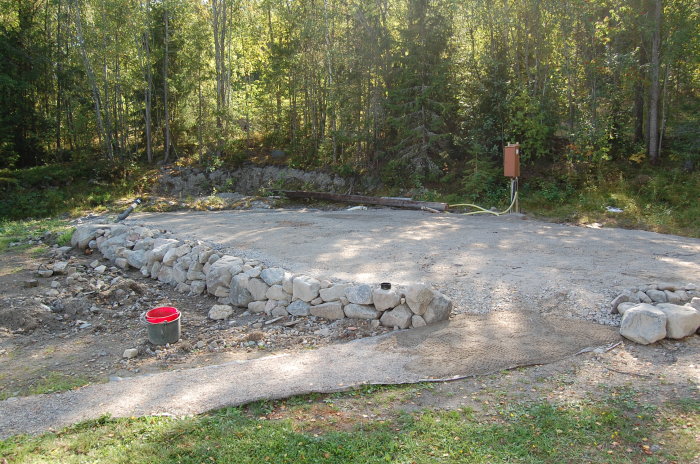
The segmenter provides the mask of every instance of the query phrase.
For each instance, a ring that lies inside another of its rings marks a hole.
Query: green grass
[[[9,243],[25,241],[31,237],[42,236],[45,232],[50,232],[58,234],[59,240],[69,244],[74,228],[68,226],[67,220],[49,218],[49,219],[7,220],[0,220],[0,252],[11,250],[20,250],[30,248],[35,245],[25,245],[9,248]]]
[[[698,444],[691,439],[698,432],[699,402],[691,401],[676,409],[677,404],[664,405],[661,411],[639,413],[640,404],[636,402],[634,393],[623,392],[617,395],[594,401],[570,404],[544,402],[495,409],[479,417],[469,409],[446,412],[424,411],[412,414],[394,414],[392,419],[372,422],[323,404],[319,406],[320,418],[310,419],[308,411],[300,409],[309,401],[302,397],[288,401],[256,403],[247,407],[222,409],[208,415],[185,418],[152,417],[120,419],[106,417],[82,423],[59,432],[34,437],[18,436],[0,442],[0,454],[10,462],[35,463],[59,462],[64,463],[200,463],[204,462],[259,463],[445,463],[657,463],[690,458],[698,454]],[[685,437],[681,444],[675,443],[652,450],[651,445],[662,443],[669,428],[676,427],[680,411],[684,411],[683,422],[693,424],[690,430],[678,436]],[[346,415],[339,421],[331,420],[336,415]]]
[[[89,384],[89,380],[81,377],[71,376],[57,372],[51,372],[47,375],[46,375],[36,384],[25,393],[28,395],[33,395],[65,391],[80,387]]]

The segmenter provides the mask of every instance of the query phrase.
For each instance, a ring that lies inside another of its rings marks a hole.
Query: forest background
[[[270,153],[283,153],[286,165],[307,169],[328,169],[345,176],[378,176],[387,192],[419,191],[423,197],[479,200],[500,204],[508,198],[500,164],[505,143],[520,142],[526,190],[533,208],[565,206],[564,216],[612,205],[626,210],[635,224],[654,229],[655,225],[672,224],[671,230],[700,235],[700,182],[696,170],[700,161],[700,6],[693,0],[2,0],[0,6],[0,187],[4,196],[0,216],[15,217],[56,213],[59,205],[76,199],[64,189],[90,179],[133,179],[157,163],[194,163],[211,170],[252,161],[271,162]],[[105,203],[111,194],[94,192],[91,203]],[[62,189],[61,193],[46,193],[46,186]]]

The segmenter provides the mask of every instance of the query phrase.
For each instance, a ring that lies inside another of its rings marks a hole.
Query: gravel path
[[[484,313],[494,310],[531,310],[581,318],[611,325],[619,324],[619,316],[608,315],[607,303],[624,289],[652,282],[686,283],[699,280],[700,272],[700,240],[635,230],[613,229],[595,229],[530,220],[521,215],[491,216],[470,216],[387,209],[370,209],[365,211],[265,210],[158,213],[138,214],[130,221],[173,231],[176,235],[192,237],[222,245],[235,255],[256,259],[296,272],[371,284],[388,281],[400,284],[415,281],[428,281],[453,299],[457,312]]]
[[[333,392],[364,384],[395,384],[486,374],[520,366],[553,362],[571,356],[583,348],[615,342],[620,338],[616,330],[587,322],[558,318],[543,318],[533,313],[518,313],[511,312],[486,315],[461,315],[448,322],[321,348],[220,365],[167,372],[90,386],[69,392],[14,398],[0,402],[0,439],[18,433],[37,433],[62,427],[106,414],[118,417],[160,414],[184,415],[202,413],[212,409],[241,404],[262,399],[275,399],[312,392]]]

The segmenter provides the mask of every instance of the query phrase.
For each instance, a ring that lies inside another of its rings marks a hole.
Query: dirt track
[[[185,369],[90,386],[82,389],[51,395],[39,395],[0,401],[0,439],[18,433],[35,433],[58,428],[83,420],[96,418],[106,413],[116,416],[156,414],[195,414],[222,407],[242,404],[261,399],[277,399],[310,392],[333,392],[364,384],[393,384],[418,382],[423,380],[481,375],[519,366],[554,362],[574,354],[582,348],[615,342],[620,339],[615,330],[589,323],[558,318],[542,318],[533,314],[509,313],[505,316],[493,314],[485,316],[462,315],[448,322],[325,347],[319,349],[193,369]]]
[[[456,302],[457,312],[483,313],[493,310],[529,310],[583,318],[613,325],[617,319],[608,315],[607,303],[623,289],[652,282],[699,283],[700,273],[700,240],[635,230],[613,229],[594,229],[529,220],[520,215],[494,216],[470,216],[387,209],[370,209],[365,211],[259,210],[211,212],[150,213],[135,215],[131,221],[170,230],[177,234],[222,244],[233,254],[253,258],[297,272],[367,283],[426,281],[434,284]]]

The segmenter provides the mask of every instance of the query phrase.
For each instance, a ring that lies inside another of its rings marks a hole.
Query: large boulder
[[[644,345],[650,344],[662,339],[666,336],[666,326],[667,318],[664,312],[649,304],[642,303],[633,308],[627,310],[622,319],[620,331],[621,335],[631,340]]]
[[[408,286],[406,289],[405,295],[406,303],[413,312],[415,314],[422,316],[427,309],[428,305],[434,297],[432,289],[427,285],[423,283],[416,283]]]
[[[666,316],[666,335],[668,338],[679,339],[694,334],[700,325],[700,312],[694,308],[689,306],[682,306],[669,303],[656,305],[657,309],[663,312]]]
[[[428,305],[425,312],[422,316],[426,323],[427,324],[431,324],[449,319],[453,306],[452,301],[440,292],[433,292],[434,296]]]
[[[375,288],[372,293],[372,298],[375,308],[379,311],[384,311],[395,307],[399,305],[400,301],[400,294],[393,290],[384,290],[380,288]]]
[[[398,327],[402,329],[408,328],[411,324],[412,318],[414,315],[410,308],[406,304],[402,304],[391,310],[384,311],[380,319],[381,324],[387,327]]]

